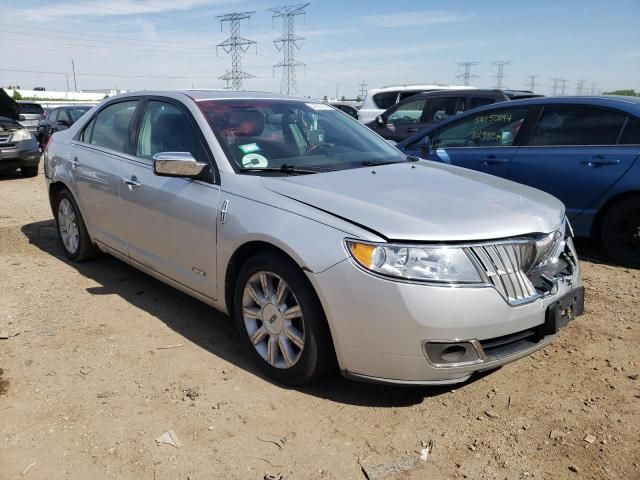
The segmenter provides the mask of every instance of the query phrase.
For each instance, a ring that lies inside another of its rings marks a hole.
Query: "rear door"
[[[495,109],[465,116],[464,118],[436,129],[430,134],[432,146],[426,158],[467,168],[499,176],[504,178],[508,177],[511,159],[518,147],[519,134],[530,112],[530,107],[520,107]],[[414,151],[420,156],[424,156],[415,145],[408,145],[406,149],[407,153]]]
[[[618,145],[618,140],[627,117],[626,113],[606,108],[581,105],[548,105],[543,108],[536,126],[529,141],[520,148],[512,160],[510,179],[545,191],[559,198],[565,205],[570,219],[576,216],[606,192],[628,169],[638,155],[638,147]]]
[[[127,252],[121,202],[119,197],[121,164],[126,157],[130,148],[130,127],[140,100],[134,99],[124,99],[118,102],[109,104],[100,110],[74,140],[68,161],[76,183],[80,208],[92,238],[114,249],[123,254]]]
[[[216,235],[219,186],[214,180],[213,169],[213,160],[200,129],[186,107],[175,100],[154,97],[147,102],[139,124],[135,150],[132,156],[123,162],[121,190],[124,212],[123,222],[125,226],[129,254],[132,259],[210,298],[216,298]],[[207,174],[198,179],[156,176],[153,171],[153,155],[162,152],[189,152],[199,161],[210,164]]]

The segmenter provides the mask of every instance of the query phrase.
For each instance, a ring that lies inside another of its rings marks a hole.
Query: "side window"
[[[165,152],[190,152],[193,157],[202,162],[207,162],[201,143],[186,114],[170,103],[152,100],[148,104],[143,117],[136,148],[136,156],[150,160],[156,153]]]
[[[138,101],[126,101],[113,104],[108,106],[99,112],[97,116],[85,130],[85,134],[91,129],[89,143],[119,152],[126,153],[129,135],[129,129]],[[88,140],[83,136],[85,142]]]
[[[54,123],[57,121],[58,117],[59,109],[53,109],[49,114],[47,118],[47,120],[53,123]]]
[[[472,97],[469,109],[472,109],[492,104],[496,101],[495,100],[490,98],[482,97]]]
[[[619,144],[624,145],[640,145],[640,120],[636,118],[629,116],[627,123],[620,139]]]
[[[416,95],[423,92],[420,91],[404,91],[399,93],[398,102],[415,95]]]
[[[387,123],[396,125],[403,124],[411,124],[420,123],[426,101],[425,99],[420,99],[418,100],[408,101],[397,108],[387,119]]]
[[[506,109],[479,113],[440,130],[434,142],[435,148],[462,147],[478,147],[511,146],[528,113],[528,108]]]
[[[608,110],[577,106],[560,106],[558,107],[545,107],[535,132],[529,144],[535,146],[584,145],[615,145],[625,119],[625,114]]]
[[[432,99],[432,107],[428,122],[439,122],[457,114],[463,110],[458,108],[458,97],[442,97]]]
[[[71,124],[71,120],[67,110],[65,109],[60,109],[59,114],[57,120],[60,121],[66,121],[69,126]]]
[[[380,109],[385,110],[396,104],[398,93],[396,90],[391,92],[384,92],[373,95],[373,100],[376,106]]]

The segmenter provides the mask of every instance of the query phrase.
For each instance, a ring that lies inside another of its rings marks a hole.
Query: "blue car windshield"
[[[329,105],[320,102],[270,99],[246,99],[242,100],[207,100],[197,102],[207,121],[239,169],[255,171],[262,169],[274,170],[286,166],[315,171],[339,170],[386,163],[398,163],[407,161],[405,155],[359,122]]]

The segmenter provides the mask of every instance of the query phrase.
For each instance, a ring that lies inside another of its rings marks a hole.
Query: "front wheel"
[[[631,197],[615,205],[607,211],[601,223],[600,238],[603,246],[608,255],[620,264],[631,267],[640,268],[640,197]]]
[[[261,369],[269,376],[280,382],[291,385],[300,385],[311,381],[327,371],[332,366],[333,354],[330,336],[322,308],[308,280],[297,266],[287,258],[276,252],[263,252],[249,259],[241,269],[236,283],[234,303],[234,316],[240,335]]]

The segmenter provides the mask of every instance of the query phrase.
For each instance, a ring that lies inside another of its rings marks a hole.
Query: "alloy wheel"
[[[67,198],[63,198],[59,203],[58,208],[58,226],[62,241],[65,247],[70,254],[74,255],[78,250],[80,239],[77,217],[74,207]]]
[[[276,368],[285,369],[293,367],[300,359],[305,343],[305,328],[301,307],[292,290],[282,278],[273,272],[265,271],[258,271],[249,278],[244,287],[242,301],[244,324],[251,343],[259,355],[270,365]]]

